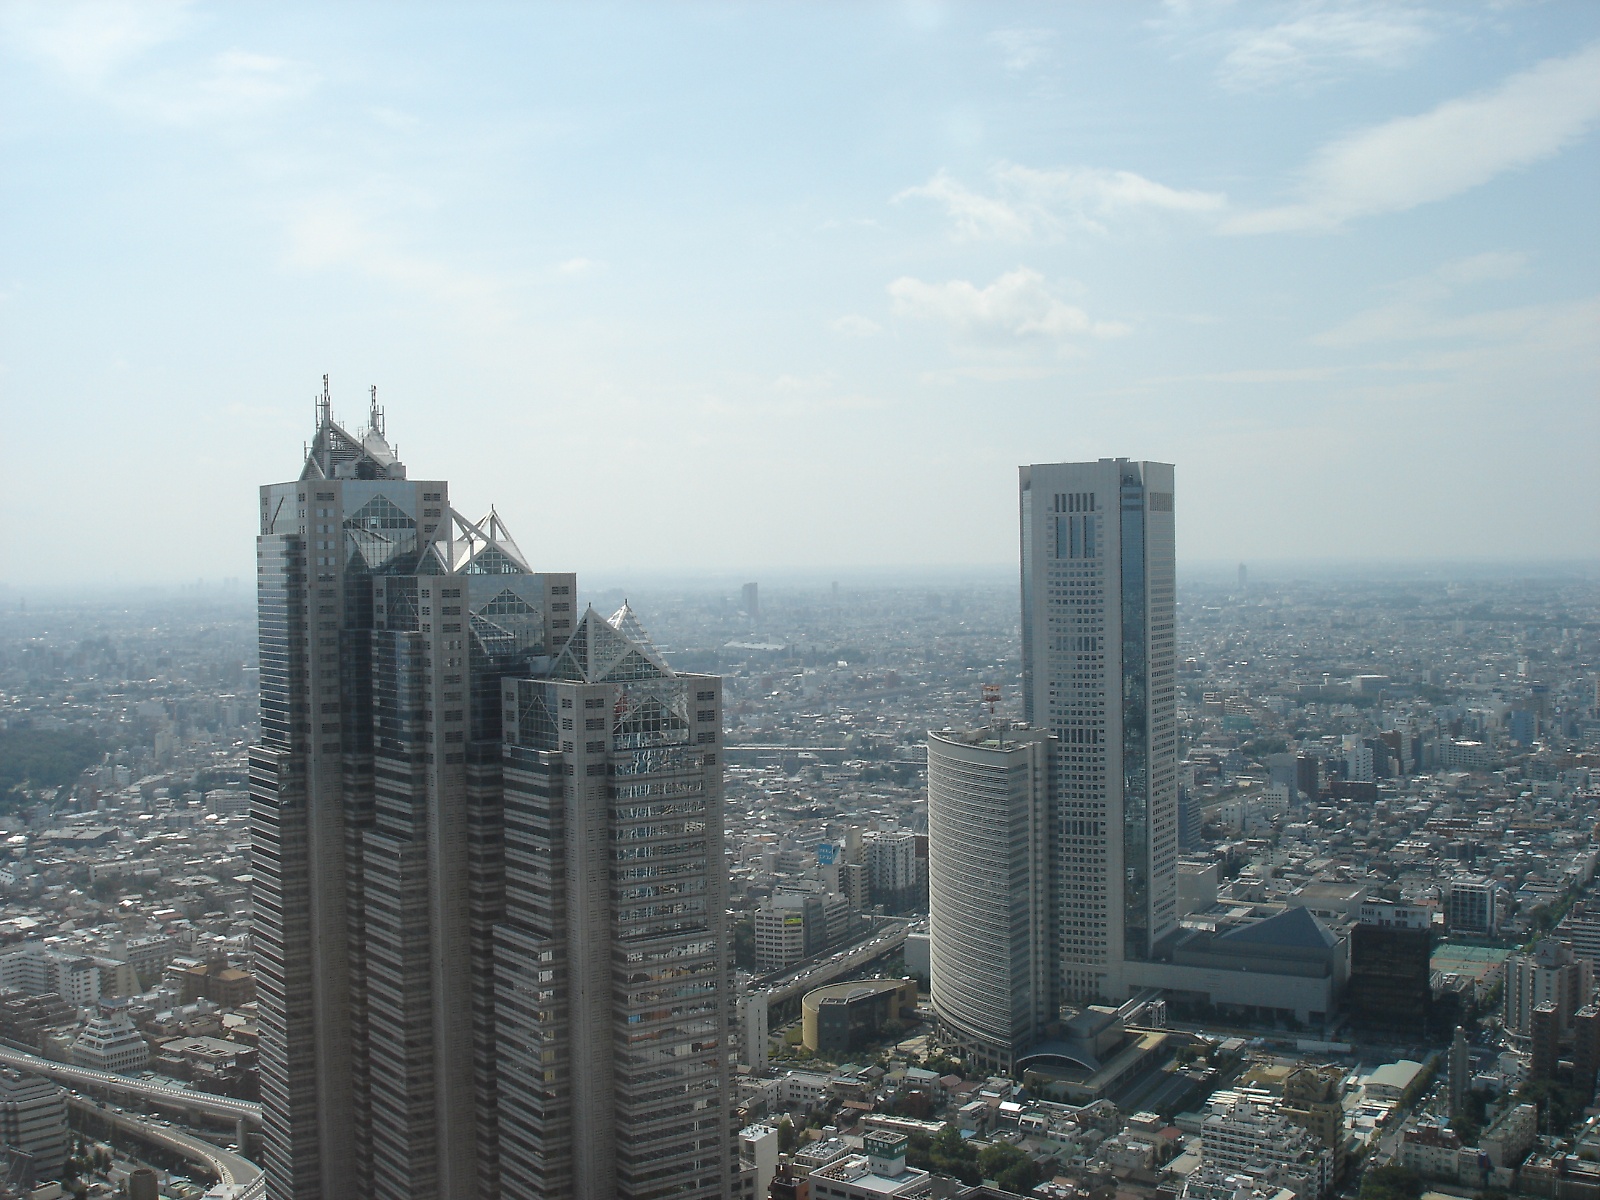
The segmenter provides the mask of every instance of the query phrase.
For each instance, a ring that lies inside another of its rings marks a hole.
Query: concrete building
[[[1553,931],[1553,936],[1571,946],[1577,956],[1586,960],[1594,966],[1600,966],[1600,911],[1591,911],[1589,902],[1580,900],[1575,902]]]
[[[1593,1098],[1597,1073],[1600,1069],[1600,1007],[1591,1001],[1574,1015],[1573,1085],[1587,1102]]]
[[[891,1022],[905,1022],[915,1010],[918,1000],[918,987],[912,979],[851,980],[814,989],[802,997],[802,1044],[809,1050],[832,1059],[855,1052],[880,1036],[885,1026]]]
[[[1464,1111],[1467,1097],[1471,1089],[1472,1077],[1472,1067],[1469,1044],[1464,1028],[1457,1026],[1448,1053],[1447,1081],[1449,1092],[1449,1112],[1453,1119]]]
[[[1498,928],[1497,896],[1499,886],[1494,880],[1481,877],[1468,876],[1451,879],[1444,889],[1446,925],[1452,933],[1492,937]]]
[[[891,912],[904,911],[916,903],[918,890],[917,842],[914,834],[907,832],[884,832],[873,833],[864,841],[864,847],[871,899]]]
[[[1429,1125],[1406,1130],[1401,1134],[1398,1157],[1400,1165],[1415,1172],[1424,1179],[1459,1182],[1466,1149],[1457,1134],[1452,1130]]]
[[[1319,1143],[1316,1137],[1267,1104],[1238,1097],[1213,1106],[1201,1124],[1202,1159],[1206,1166],[1246,1175],[1293,1190],[1300,1200],[1316,1200],[1328,1191],[1333,1181],[1333,1154]]]
[[[1103,458],[1097,462],[1020,467],[1021,572],[1024,711],[1027,725],[1053,733],[1052,913],[1060,999],[1077,1002],[1124,998],[1133,982],[1125,965],[1152,961],[1178,927],[1173,468],[1166,464]]]
[[[67,1158],[69,1147],[66,1094],[61,1087],[45,1079],[8,1068],[0,1068],[0,1145],[29,1156],[28,1173],[33,1183],[59,1180]]]
[[[922,1194],[929,1173],[906,1165],[905,1160],[908,1137],[901,1133],[875,1130],[864,1136],[864,1153],[848,1155],[827,1165],[811,1171],[808,1178],[812,1200],[878,1200]]]
[[[1593,989],[1593,966],[1587,960],[1578,958],[1569,946],[1553,938],[1545,938],[1538,943],[1531,954],[1513,954],[1505,961],[1504,1016],[1506,1030],[1520,1037],[1532,1037],[1535,1009],[1548,1002],[1556,1007],[1556,1036],[1564,1039],[1572,1034],[1574,1017],[1578,1010],[1589,1002]]]
[[[779,1132],[773,1125],[755,1124],[743,1128],[738,1134],[738,1151],[742,1171],[749,1176],[748,1194],[761,1200],[768,1197],[772,1181],[776,1174],[779,1160]]]
[[[1008,1074],[1054,1015],[1051,962],[1049,845],[1050,811],[1049,769],[1053,738],[1043,730],[993,730],[931,733],[928,740],[928,809],[930,856],[930,973],[933,1007],[974,1070]]]
[[[1534,1104],[1525,1103],[1507,1107],[1480,1136],[1480,1148],[1490,1159],[1494,1168],[1507,1169],[1514,1168],[1527,1154],[1534,1144],[1538,1131],[1538,1110]]]
[[[107,1002],[85,1026],[71,1045],[71,1059],[74,1065],[118,1073],[126,1073],[141,1070],[148,1066],[151,1057],[149,1044],[130,1019],[125,1003]]]
[[[1345,1071],[1337,1065],[1304,1065],[1294,1069],[1284,1080],[1280,1112],[1294,1123],[1313,1135],[1332,1157],[1331,1168],[1334,1182],[1342,1178],[1346,1161],[1348,1136],[1344,1106]]]
[[[264,1157],[270,1200],[458,1199],[535,1193],[534,1173],[560,1174],[554,1193],[576,1196],[726,1195],[734,1172],[726,1077],[719,681],[669,671],[626,607],[608,621],[591,612],[579,627],[572,574],[535,573],[496,512],[475,523],[451,508],[445,481],[411,479],[388,441],[375,398],[365,430],[355,434],[333,419],[325,380],[316,431],[298,480],[261,488],[258,551],[261,741],[251,754],[253,935],[259,1005]],[[517,1077],[503,1093],[501,1063]]]
[[[1530,1036],[1529,1079],[1534,1080],[1554,1080],[1560,1053],[1561,1031],[1561,1014],[1559,1006],[1551,1001],[1546,1001],[1534,1007],[1530,1024]]]

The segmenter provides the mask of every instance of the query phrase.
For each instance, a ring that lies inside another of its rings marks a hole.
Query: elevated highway
[[[6,1046],[0,1046],[0,1064],[49,1078],[74,1089],[137,1097],[151,1105],[188,1114],[197,1113],[247,1126],[260,1127],[261,1109],[259,1103],[204,1093],[139,1078],[65,1064]]]
[[[890,923],[867,938],[825,959],[787,971],[771,972],[757,977],[752,981],[750,992],[751,996],[764,995],[769,1006],[781,1004],[812,989],[837,980],[902,947],[913,922],[911,918],[889,918]]]
[[[187,1132],[145,1119],[142,1115],[126,1112],[114,1106],[73,1093],[69,1098],[69,1105],[76,1110],[150,1144],[162,1147],[190,1161],[199,1163],[206,1172],[220,1183],[241,1188],[254,1183],[263,1174],[258,1166],[244,1157]]]

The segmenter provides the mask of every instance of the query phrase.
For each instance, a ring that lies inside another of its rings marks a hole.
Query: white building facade
[[[1177,745],[1175,691],[1175,565],[1173,467],[1167,464],[1106,458],[1095,462],[1020,467],[1022,628],[1026,724],[1053,733],[1052,938],[1062,1000],[1082,1002],[1125,997],[1131,982],[1128,965],[1149,962],[1177,927]]]

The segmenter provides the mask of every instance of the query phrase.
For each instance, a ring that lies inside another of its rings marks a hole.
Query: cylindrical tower
[[[943,1028],[967,1057],[971,1068],[1010,1073],[1017,1059],[1031,1048],[1051,1014],[1048,862],[1050,734],[1036,729],[931,732],[928,741],[930,928],[932,1001]]]

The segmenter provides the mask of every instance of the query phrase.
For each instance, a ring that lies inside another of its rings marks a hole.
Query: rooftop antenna
[[[1003,734],[996,719],[996,707],[1001,697],[1001,689],[999,684],[987,683],[981,685],[981,691],[982,703],[987,704],[990,711],[991,725],[996,731],[997,736],[1003,746]]]
[[[384,436],[384,410],[378,406],[376,385],[372,384],[370,388],[370,402],[369,423],[370,431],[380,437]]]

